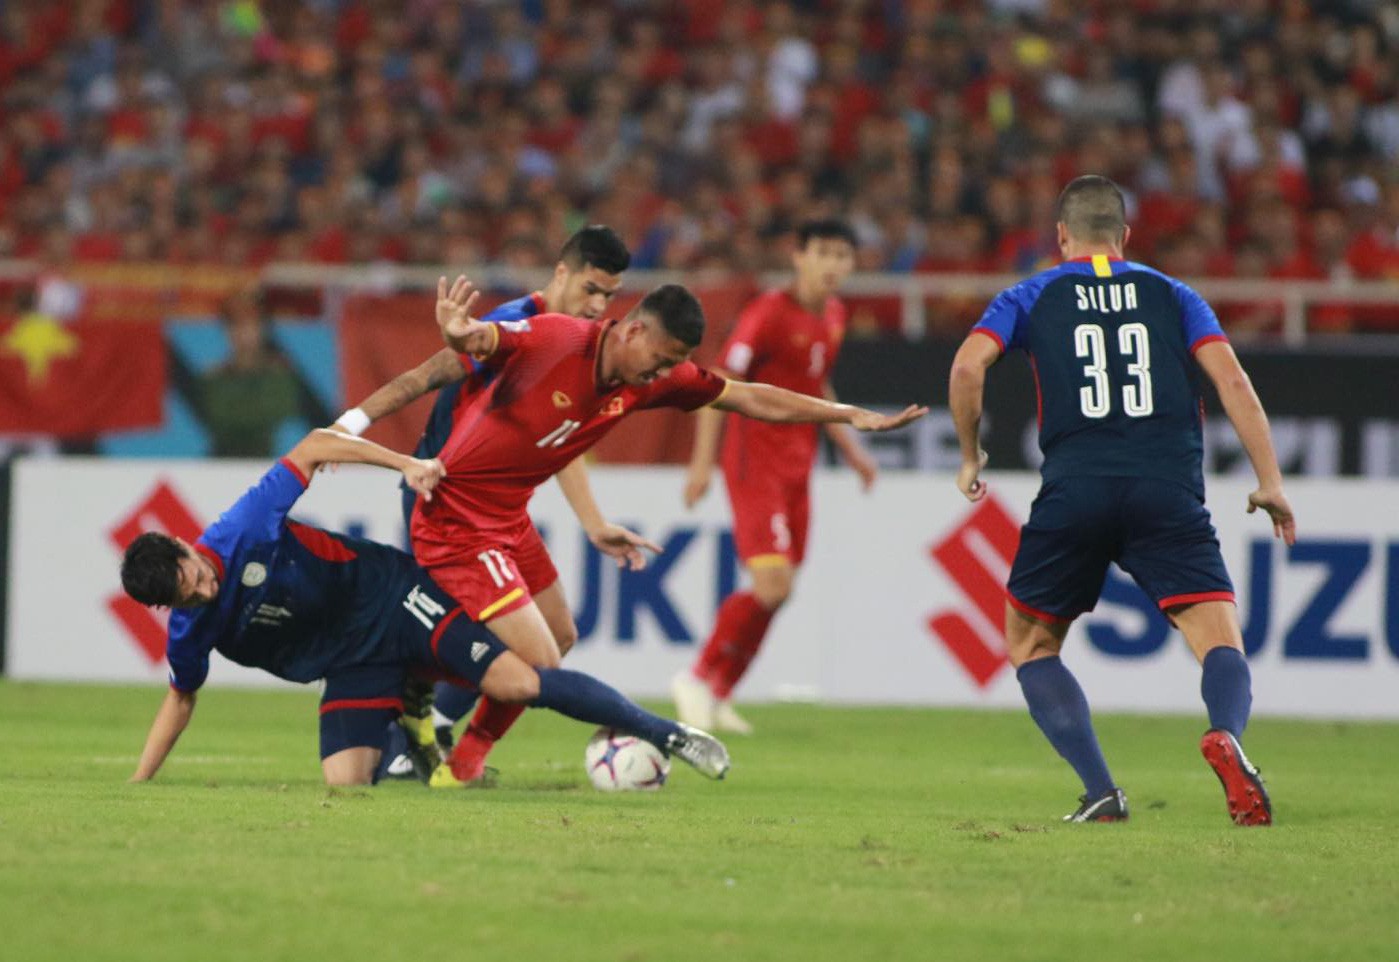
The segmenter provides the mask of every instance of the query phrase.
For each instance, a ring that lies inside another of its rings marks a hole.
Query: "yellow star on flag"
[[[80,340],[51,316],[32,312],[20,317],[0,342],[0,354],[16,355],[24,363],[30,386],[37,386],[46,381],[51,364],[55,359],[72,357],[79,352]]]

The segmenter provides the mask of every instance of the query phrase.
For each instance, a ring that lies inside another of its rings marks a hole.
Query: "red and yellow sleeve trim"
[[[718,395],[717,395],[705,406],[713,406],[723,399],[729,391],[732,381],[723,377],[723,386]]]
[[[784,553],[766,553],[743,559],[745,566],[751,569],[756,568],[761,569],[782,566],[790,566],[792,562],[790,557]]]

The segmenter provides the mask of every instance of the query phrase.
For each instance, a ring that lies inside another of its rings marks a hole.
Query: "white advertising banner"
[[[737,695],[740,699],[811,698],[829,702],[1018,707],[1023,702],[999,636],[1005,575],[1038,481],[1031,476],[990,476],[990,498],[975,506],[960,498],[947,475],[885,474],[872,494],[861,495],[852,476],[835,471],[815,477],[812,539],[796,590]],[[1275,715],[1399,718],[1399,485],[1376,481],[1296,481],[1288,490],[1299,517],[1299,543],[1290,550],[1273,540],[1266,518],[1244,514],[1247,485],[1224,478],[1210,485],[1210,502],[1238,597],[1253,674],[1255,711]],[[140,531],[155,527],[192,539],[267,468],[256,462],[115,461],[79,458],[20,461],[13,475],[7,668],[12,678],[163,681],[163,617],[123,598],[117,571],[122,546]],[[569,662],[637,696],[663,696],[673,673],[688,665],[709,631],[718,601],[740,580],[722,487],[692,513],[681,509],[682,470],[662,468],[598,468],[591,475],[603,510],[665,546],[643,573],[620,572],[588,546],[554,484],[542,488],[531,509],[554,554],[583,637]],[[1112,571],[1097,609],[1075,622],[1064,654],[1097,709],[1200,712],[1198,667],[1182,640],[1122,573]],[[395,475],[374,469],[344,468],[320,476],[292,514],[306,522],[395,544],[404,537]],[[274,683],[270,676],[216,661],[210,683]]]

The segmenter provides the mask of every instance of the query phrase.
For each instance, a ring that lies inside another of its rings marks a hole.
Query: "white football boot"
[[[691,727],[706,730],[714,727],[716,700],[706,684],[694,677],[686,668],[678,673],[671,682],[671,690],[678,720]]]
[[[715,702],[713,713],[713,727],[715,731],[747,736],[753,733],[753,725],[736,712],[731,702],[726,699]]]

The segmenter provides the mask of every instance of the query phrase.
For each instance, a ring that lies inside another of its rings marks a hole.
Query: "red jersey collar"
[[[529,296],[536,308],[536,313],[548,313],[547,303],[541,291],[534,291]]]
[[[589,350],[592,354],[594,359],[593,369],[595,390],[600,395],[616,388],[603,384],[601,367],[602,359],[602,344],[607,335],[618,325],[619,320],[614,318],[597,322],[597,334],[592,340]]]

